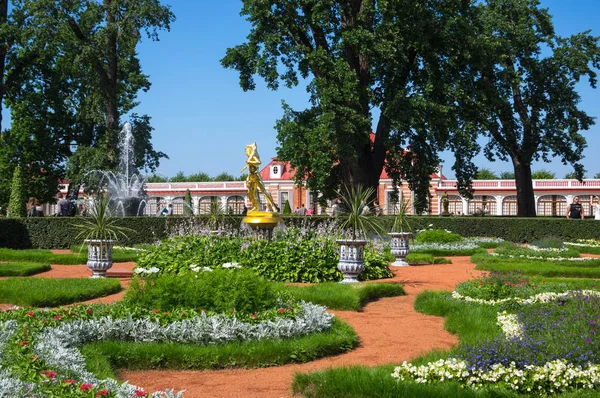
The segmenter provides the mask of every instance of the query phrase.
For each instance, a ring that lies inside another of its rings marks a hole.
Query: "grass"
[[[494,258],[496,257],[477,254],[471,257],[471,261],[477,264],[476,269],[480,270],[497,271],[513,271],[518,270],[528,275],[538,275],[548,277],[594,278],[600,278],[600,260],[594,260],[586,262],[562,261],[526,260]]]
[[[53,307],[87,300],[119,292],[121,288],[119,280],[109,279],[65,279],[61,280],[45,278],[11,278],[4,280],[0,280],[0,303],[4,303],[13,304],[21,306],[44,307]]]
[[[77,246],[77,250],[69,254],[53,254],[50,250],[36,249],[17,250],[4,248],[0,249],[0,261],[19,262],[33,262],[50,264],[69,265],[74,265],[85,264],[87,261],[87,249],[79,251],[79,246]],[[123,262],[136,261],[139,254],[137,251],[118,249],[113,250],[113,262]]]
[[[276,289],[283,292],[288,292],[296,299],[326,306],[331,309],[358,311],[367,303],[385,297],[391,297],[400,296],[405,294],[403,287],[399,284],[393,283],[362,283],[355,286],[330,282],[328,283],[322,283],[303,287],[278,283]]]
[[[114,369],[125,368],[133,370],[140,369],[214,369],[237,368],[255,368],[307,362],[348,351],[358,345],[358,337],[350,326],[335,318],[332,327],[327,331],[295,338],[239,342],[220,345],[210,345],[204,346],[175,343],[155,343],[112,341],[96,342],[85,346],[82,351],[85,357],[87,369],[100,377],[115,377]]]
[[[51,270],[51,266],[48,264],[39,263],[19,262],[13,262],[11,263],[0,263],[0,277],[17,276],[28,276]]]
[[[446,259],[442,257],[434,257],[433,255],[425,253],[418,252],[416,253],[411,253],[407,255],[405,261],[411,265],[420,265],[441,264],[452,264],[451,260]]]

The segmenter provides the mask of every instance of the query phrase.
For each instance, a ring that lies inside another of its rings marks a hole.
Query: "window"
[[[503,197],[502,206],[502,215],[507,216],[515,216],[518,214],[517,197],[517,196],[512,195],[514,196],[508,196],[504,198]]]
[[[228,213],[240,215],[238,214],[242,214],[245,203],[244,197],[240,196],[232,196],[227,199],[227,209]]]
[[[147,202],[144,210],[144,214],[147,215],[155,215],[161,211],[166,205],[165,199],[161,197],[157,197],[153,198],[148,198],[146,202]]]
[[[546,195],[538,198],[537,209],[537,216],[565,216],[566,212],[567,205],[566,198],[561,195]]]
[[[183,197],[176,197],[171,202],[173,210],[173,215],[183,215],[184,211],[185,201]]]
[[[481,195],[483,196],[474,196],[472,200],[469,201],[468,208],[468,214],[476,214],[495,215],[497,214],[496,203],[495,197],[491,196]]]
[[[218,202],[218,197],[214,196],[205,196],[201,198],[200,197],[199,206],[199,214],[210,214],[211,212],[211,207],[213,204]]]
[[[448,212],[453,214],[455,215],[459,215],[463,214],[463,204],[462,199],[460,196],[454,195],[449,195],[448,198],[449,202],[448,203]]]

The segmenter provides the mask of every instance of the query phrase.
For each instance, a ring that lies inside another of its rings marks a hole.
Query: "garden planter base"
[[[393,232],[388,234],[392,237],[390,246],[392,255],[394,255],[395,261],[390,266],[396,267],[400,267],[409,266],[409,264],[405,261],[405,257],[409,254],[409,239],[412,238],[412,233],[406,232]]]
[[[337,269],[344,274],[344,279],[339,283],[359,283],[358,276],[364,269],[364,247],[368,242],[365,240],[338,240],[337,242],[340,246],[340,258]]]

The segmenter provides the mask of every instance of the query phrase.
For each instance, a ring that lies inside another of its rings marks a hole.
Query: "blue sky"
[[[244,146],[256,140],[263,164],[276,155],[276,132],[273,127],[282,114],[281,100],[284,100],[295,109],[305,109],[308,97],[303,86],[292,89],[281,88],[275,92],[267,89],[259,78],[256,91],[245,92],[239,87],[237,71],[222,68],[219,61],[224,55],[226,48],[242,43],[249,31],[249,25],[239,14],[242,2],[238,0],[163,0],[163,4],[170,5],[177,18],[170,32],[162,32],[158,43],[145,39],[138,48],[144,72],[150,75],[151,90],[138,96],[141,103],[134,111],[151,115],[154,128],[153,143],[155,148],[168,154],[170,158],[162,161],[157,174],[173,177],[179,170],[189,174],[201,171],[213,176],[225,171],[237,176],[245,161]],[[600,0],[541,0],[542,6],[550,9],[557,33],[564,36],[590,29],[594,35],[600,35]],[[584,133],[588,143],[583,163],[590,177],[600,171],[600,158],[595,152],[600,146],[600,125]],[[594,117],[600,116],[600,91],[591,89],[587,83],[579,85],[582,98],[581,108]],[[572,169],[558,161],[551,163],[536,163],[532,170],[544,169],[554,171],[559,178]],[[498,161],[491,163],[479,155],[475,164],[499,172],[512,170],[512,164]],[[453,154],[444,153],[444,174],[452,179]]]

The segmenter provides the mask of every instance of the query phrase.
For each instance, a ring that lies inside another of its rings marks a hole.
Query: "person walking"
[[[583,210],[578,196],[573,197],[573,203],[571,204],[567,207],[566,218],[569,219],[583,219],[584,217]]]
[[[595,220],[600,220],[600,197],[594,195],[590,197],[590,207]]]
[[[55,216],[70,216],[70,207],[71,205],[69,201],[65,198],[64,194],[60,193],[56,195],[58,200],[56,208]]]

